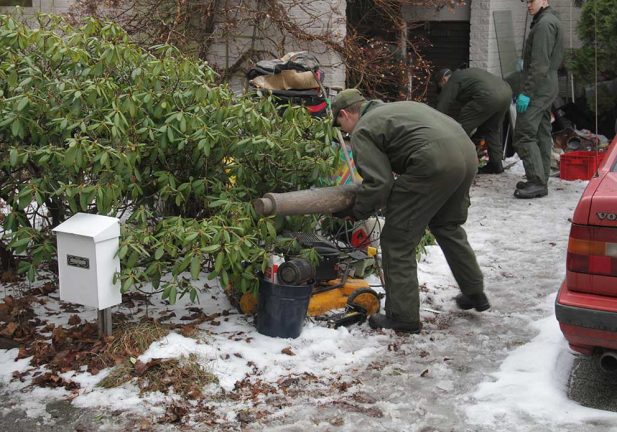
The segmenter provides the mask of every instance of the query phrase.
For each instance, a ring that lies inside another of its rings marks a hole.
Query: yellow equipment
[[[316,316],[321,315],[330,310],[345,308],[348,303],[348,298],[355,292],[362,289],[369,289],[369,283],[362,279],[358,279],[348,278],[343,285],[341,279],[336,279],[328,281],[326,286],[322,288],[322,291],[313,294],[310,300],[307,314],[310,316]],[[355,296],[355,302],[364,307],[370,315],[379,311],[380,305],[379,298],[366,292],[362,292]]]

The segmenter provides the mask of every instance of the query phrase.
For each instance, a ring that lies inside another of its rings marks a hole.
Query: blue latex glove
[[[516,101],[516,108],[518,113],[524,113],[527,109],[529,105],[530,101],[530,97],[529,97],[522,93],[520,93],[517,98]]]
[[[515,68],[517,72],[522,72],[524,68],[524,62],[522,58],[518,58],[516,62],[516,64]]]

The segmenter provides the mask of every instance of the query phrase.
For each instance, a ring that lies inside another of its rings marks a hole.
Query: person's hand
[[[522,72],[524,68],[524,62],[522,58],[518,58],[516,62],[515,70],[518,72]]]
[[[353,214],[353,209],[354,208],[350,207],[345,209],[344,209],[337,212],[333,212],[332,215],[333,216],[337,218],[352,221],[356,220]]]
[[[517,98],[516,101],[516,108],[518,113],[524,113],[527,109],[529,105],[530,101],[530,97],[529,97],[522,93],[520,93]]]

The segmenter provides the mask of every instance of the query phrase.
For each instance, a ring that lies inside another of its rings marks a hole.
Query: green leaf
[[[13,148],[10,150],[9,157],[9,161],[11,166],[14,167],[16,166],[18,157],[18,153],[17,149]]]
[[[119,259],[123,259],[126,255],[128,251],[129,250],[127,245],[122,245],[124,246],[120,247],[118,254]]]
[[[191,232],[185,237],[184,242],[186,244],[190,243],[196,239],[198,237],[199,233],[197,232]]]
[[[213,244],[215,245],[210,245],[203,248],[202,247],[202,252],[205,254],[209,254],[217,251],[220,249],[220,245],[218,244]]]
[[[215,272],[220,274],[220,272],[221,272],[224,260],[224,254],[221,250],[221,252],[219,252],[216,258],[214,268]]]
[[[29,102],[28,98],[24,97],[20,99],[17,105],[16,110],[19,112],[23,111],[23,109],[27,106]]]
[[[188,268],[191,261],[191,255],[186,255],[176,268],[176,270],[173,275],[178,275],[184,271]]]
[[[276,236],[276,231],[273,225],[269,223],[266,224],[266,225],[268,232],[269,235],[273,238],[277,237]]]
[[[129,256],[126,265],[127,268],[132,268],[134,267],[136,263],[138,258],[138,254],[137,253],[133,251]]]
[[[177,295],[177,289],[175,285],[172,285],[170,288],[169,295],[168,299],[171,305],[173,305],[176,303]]]
[[[27,277],[29,281],[30,282],[34,282],[36,278],[36,270],[34,266],[30,266],[27,272]]]
[[[133,279],[130,277],[129,277],[123,281],[121,287],[121,292],[126,294],[133,285]]]
[[[79,199],[81,210],[86,211],[88,210],[88,195],[85,193],[83,192],[79,194]]]
[[[13,136],[17,136],[21,137],[23,132],[23,127],[21,122],[19,119],[15,119],[11,125],[11,131],[13,135]]]
[[[10,244],[11,248],[18,252],[22,252],[25,250],[25,246],[26,246],[31,242],[30,238],[24,238],[11,242]]]
[[[29,188],[25,188],[20,192],[19,196],[18,205],[19,210],[22,210],[32,203],[33,199],[32,192]]]
[[[198,279],[201,268],[201,266],[200,259],[198,255],[194,255],[191,260],[190,271],[191,275],[194,280]]]
[[[154,258],[157,260],[160,260],[164,254],[164,249],[161,245],[161,247],[157,248],[155,252]]]

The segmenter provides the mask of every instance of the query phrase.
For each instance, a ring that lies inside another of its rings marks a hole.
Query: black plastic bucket
[[[268,336],[286,338],[295,338],[300,335],[308,308],[311,295],[314,284],[296,285],[280,285],[261,279],[259,293],[257,318],[256,319],[258,332]]]

